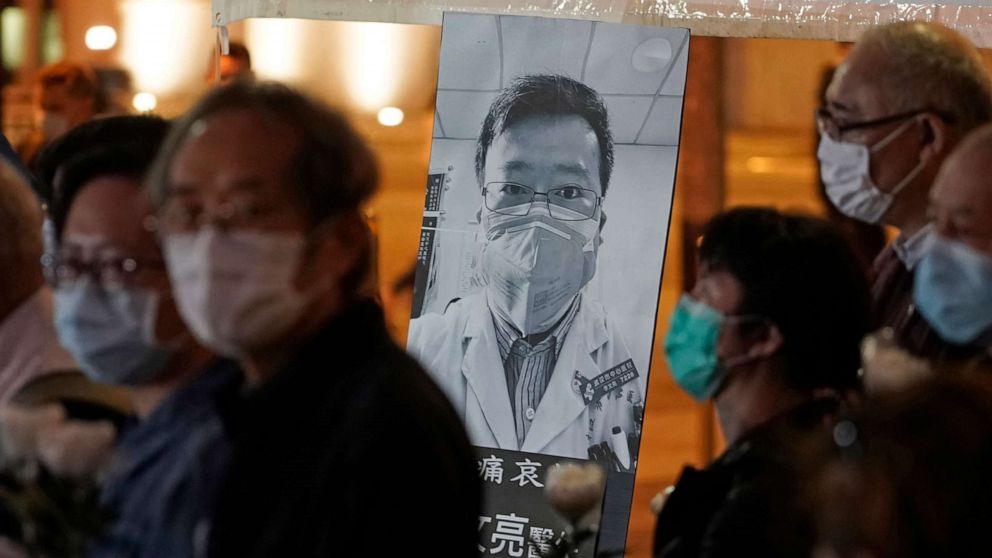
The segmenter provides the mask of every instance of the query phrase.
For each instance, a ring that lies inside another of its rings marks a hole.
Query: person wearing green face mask
[[[713,401],[728,449],[703,471],[687,467],[659,514],[655,538],[655,557],[737,555],[809,555],[808,520],[792,501],[798,481],[791,464],[795,441],[823,433],[846,396],[859,389],[859,345],[869,326],[869,297],[867,284],[851,248],[826,222],[811,218],[781,214],[771,209],[735,209],[715,218],[707,227],[699,250],[699,275],[691,292],[683,295],[672,317],[664,348],[675,382],[697,401]]]

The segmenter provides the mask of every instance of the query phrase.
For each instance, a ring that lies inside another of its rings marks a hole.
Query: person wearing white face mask
[[[597,460],[610,470],[632,470],[638,433],[644,404],[636,369],[624,341],[598,301],[582,290],[594,275],[605,215],[602,206],[613,167],[613,145],[605,106],[597,93],[585,85],[560,75],[535,75],[518,78],[493,101],[477,141],[476,174],[480,191],[480,249],[481,291],[449,305],[443,314],[426,314],[411,322],[408,346],[449,395],[466,424],[474,445]]]
[[[992,119],[992,84],[974,47],[964,37],[940,25],[920,22],[898,22],[874,28],[865,33],[836,72],[826,92],[826,105],[815,114],[821,140],[818,151],[821,177],[831,202],[846,215],[870,223],[884,224],[898,229],[899,235],[880,255],[874,264],[872,293],[875,328],[891,328],[897,344],[914,355],[937,359],[948,350],[948,344],[933,331],[912,302],[913,271],[934,240],[934,232],[926,217],[930,190],[940,165],[958,142],[971,130]]]
[[[936,240],[917,268],[914,286],[914,300],[920,312],[942,338],[956,345],[958,349],[953,356],[956,365],[967,370],[979,368],[992,372],[992,218],[992,183],[988,180],[992,173],[992,125],[986,125],[968,136],[952,154],[941,169],[931,193],[931,213],[937,234]]]
[[[248,385],[242,397],[231,402],[224,415],[235,444],[231,469],[209,528],[207,555],[221,557],[323,556],[394,555],[408,553],[410,548],[430,548],[431,555],[451,558],[475,555],[480,496],[475,461],[463,427],[443,394],[416,363],[391,341],[381,310],[364,289],[372,260],[370,232],[361,209],[377,188],[374,156],[342,116],[281,85],[237,83],[212,91],[175,124],[147,181],[158,207],[161,240],[179,311],[201,343],[244,364]],[[390,524],[384,541],[381,520],[397,502],[412,502],[417,512]],[[445,536],[437,536],[436,525],[444,525]]]
[[[64,159],[48,162],[57,166],[50,209],[58,254],[50,276],[55,285],[55,324],[61,341],[88,377],[97,383],[128,387],[138,419],[125,425],[102,475],[101,504],[113,513],[113,519],[93,543],[90,556],[194,557],[197,528],[207,520],[229,460],[230,447],[221,427],[217,401],[235,395],[243,379],[235,363],[221,359],[195,341],[179,317],[156,236],[148,227],[152,208],[141,181],[170,125],[157,117],[109,117],[81,125],[58,140],[57,146]]]

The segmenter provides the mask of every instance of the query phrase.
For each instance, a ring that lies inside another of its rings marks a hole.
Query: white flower
[[[117,431],[111,422],[105,421],[89,421],[70,420],[42,429],[38,434],[38,453],[40,462],[56,475],[64,477],[96,479],[110,460]]]
[[[40,431],[58,424],[65,420],[65,412],[61,406],[53,404],[36,407],[28,407],[16,405],[8,405],[0,408],[0,461],[4,464],[21,464],[35,461],[37,457],[37,438]]]
[[[670,485],[662,491],[656,494],[650,501],[649,506],[654,516],[658,516],[668,499],[670,495],[674,492],[675,488],[674,486]]]
[[[598,525],[605,485],[605,477],[602,469],[593,462],[581,466],[573,464],[556,465],[548,471],[545,490],[549,500],[555,509],[564,517],[571,522],[576,529],[587,527],[595,529]]]
[[[902,389],[933,374],[928,362],[912,355],[896,345],[893,332],[889,329],[884,329],[879,332],[869,335],[862,344],[862,359],[863,381],[867,393],[877,393]]]

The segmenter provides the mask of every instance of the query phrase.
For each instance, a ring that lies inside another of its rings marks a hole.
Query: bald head
[[[992,84],[976,48],[966,38],[954,31],[938,24],[923,22],[897,22],[872,28],[862,36],[839,71],[848,73],[861,84],[861,93],[869,101],[885,107],[890,114],[922,109],[935,110],[943,115],[963,133],[992,120]]]
[[[966,244],[979,251],[992,255],[992,202],[992,125],[986,125],[971,133],[946,160],[931,191],[931,211],[938,230],[943,236]]]
[[[0,321],[25,298],[39,288],[43,281],[40,265],[40,258],[42,254],[42,241],[41,237],[42,215],[39,201],[21,175],[6,162],[0,161],[0,226],[4,232],[0,236],[0,306]]]

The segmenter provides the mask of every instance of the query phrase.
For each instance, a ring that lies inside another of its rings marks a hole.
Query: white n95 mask
[[[214,227],[203,227],[196,233],[167,235],[164,239],[164,250],[179,312],[195,336],[205,345],[223,356],[241,358],[277,339],[298,322],[308,301],[304,294],[296,290],[293,282],[301,263],[306,240],[304,235],[240,230],[219,231]]]
[[[820,165],[820,173],[828,198],[839,211],[849,217],[871,224],[877,224],[889,209],[895,198],[921,171],[924,164],[922,160],[889,192],[882,191],[874,184],[870,175],[870,165],[871,155],[881,150],[893,141],[915,121],[911,119],[894,130],[887,136],[870,147],[859,143],[836,141],[827,134],[821,133],[817,154]]]
[[[545,212],[533,207],[529,216],[508,216],[490,213],[483,217],[486,239],[481,251],[481,268],[487,287],[487,297],[491,309],[525,335],[547,331],[564,315],[573,299],[595,274],[599,219],[564,222],[551,217]]]

